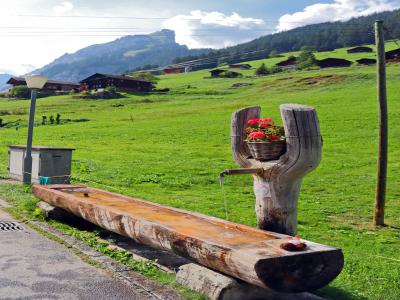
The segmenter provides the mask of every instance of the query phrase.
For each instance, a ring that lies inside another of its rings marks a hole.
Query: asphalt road
[[[38,299],[42,300],[53,299],[84,300],[116,299],[120,300],[127,299],[133,300],[138,299],[145,300],[154,298],[143,290],[131,288],[118,281],[105,271],[99,268],[87,264],[66,247],[48,239],[23,225],[24,230],[12,231],[6,231],[0,230],[0,299],[24,299],[28,300]],[[0,209],[0,221],[15,221]]]

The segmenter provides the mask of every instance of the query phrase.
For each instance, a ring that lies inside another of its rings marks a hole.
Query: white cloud
[[[291,14],[286,14],[281,17],[278,24],[277,29],[279,31],[289,30],[300,26],[330,21],[344,21],[356,17],[384,11],[392,10],[400,7],[399,1],[391,0],[334,0],[333,3],[322,4],[322,3],[312,5],[305,7],[302,11]]]
[[[206,12],[198,10],[191,11],[189,15],[178,15],[166,20],[163,24],[163,28],[174,30],[176,34],[176,39],[177,43],[186,45],[190,48],[221,48],[248,41],[262,35],[270,32],[265,29],[265,22],[260,19],[242,17],[238,13],[233,13],[229,16],[219,12]]]
[[[74,6],[70,1],[65,1],[57,5],[53,8],[53,12],[58,15],[60,15],[69,12],[73,10]]]

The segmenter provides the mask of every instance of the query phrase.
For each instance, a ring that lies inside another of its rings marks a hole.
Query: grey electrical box
[[[32,183],[39,183],[39,177],[50,177],[53,184],[61,184],[70,182],[72,155],[73,148],[59,148],[55,147],[33,146],[32,149]],[[8,169],[10,178],[22,181],[23,179],[24,159],[26,150],[26,146],[10,145],[8,153],[9,155]]]

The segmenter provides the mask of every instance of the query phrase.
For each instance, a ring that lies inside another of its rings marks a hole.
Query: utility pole
[[[384,215],[386,192],[387,165],[388,155],[388,123],[387,102],[386,79],[385,43],[383,28],[383,21],[376,21],[375,26],[376,39],[377,57],[377,87],[378,109],[379,114],[378,118],[379,122],[379,149],[378,154],[377,177],[375,199],[374,224],[380,226],[384,226]]]

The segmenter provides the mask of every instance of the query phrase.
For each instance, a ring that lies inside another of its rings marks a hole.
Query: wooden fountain
[[[36,185],[31,189],[37,197],[51,204],[106,229],[131,238],[138,242],[154,247],[171,251],[212,269],[255,285],[278,292],[295,293],[314,290],[325,286],[339,274],[343,266],[343,255],[340,249],[311,242],[305,241],[306,247],[298,251],[289,251],[283,246],[292,241],[292,237],[284,234],[258,229],[200,214],[167,207],[138,199],[80,185],[56,185],[42,186]],[[255,190],[257,197],[257,212],[260,227],[264,229],[268,228],[276,231],[294,233],[296,220],[296,202],[302,177],[319,163],[321,143],[316,115],[313,109],[295,105],[283,105],[282,110],[288,138],[288,151],[279,161],[267,163],[258,163],[249,158],[243,143],[244,134],[243,129],[248,118],[257,118],[260,112],[260,108],[251,108],[239,111],[234,116],[232,130],[232,142],[235,158],[243,168],[258,168],[261,173],[255,175]]]

